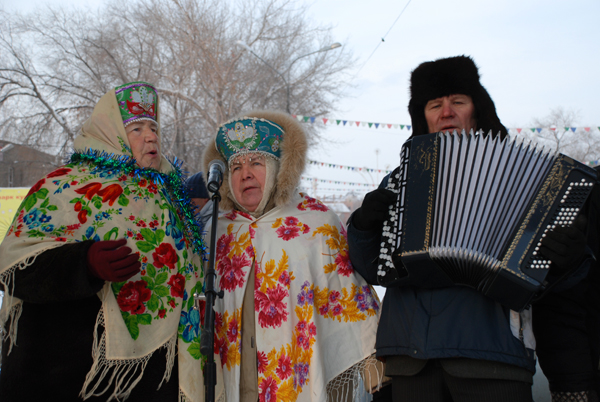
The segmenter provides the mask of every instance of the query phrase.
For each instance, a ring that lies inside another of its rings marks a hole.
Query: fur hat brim
[[[413,136],[429,133],[424,111],[426,104],[431,100],[455,94],[463,94],[468,95],[472,98],[475,108],[475,118],[477,122],[477,130],[491,131],[494,135],[500,133],[503,137],[507,135],[507,130],[501,123],[496,113],[495,105],[486,89],[481,85],[478,68],[472,58],[463,55],[449,58],[445,58],[422,63],[411,73],[410,88],[411,99],[408,108],[412,122]]]

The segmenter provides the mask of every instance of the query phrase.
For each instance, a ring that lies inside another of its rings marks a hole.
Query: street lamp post
[[[294,59],[288,66],[286,70],[288,76],[287,80],[284,75],[272,66],[266,61],[253,51],[251,47],[241,40],[237,40],[236,44],[244,48],[266,65],[281,77],[284,82],[286,86],[286,111],[290,114],[290,86],[289,77],[292,65],[300,59],[316,53],[324,52],[338,48],[342,46],[340,43],[336,42],[330,45],[309,53],[300,56]]]

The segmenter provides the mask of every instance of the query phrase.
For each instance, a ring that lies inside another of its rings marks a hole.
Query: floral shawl
[[[31,188],[0,247],[0,282],[5,286],[6,296],[0,312],[0,323],[3,327],[7,320],[11,320],[10,347],[17,341],[18,319],[23,306],[20,300],[11,296],[14,272],[18,269],[27,269],[41,252],[72,242],[127,239],[127,245],[137,254],[142,265],[141,273],[122,283],[106,283],[98,295],[102,303],[95,326],[104,326],[101,338],[95,331],[92,352],[94,362],[80,393],[83,398],[105,393],[108,389],[97,388],[103,378],[110,378],[107,399],[125,399],[139,380],[150,357],[160,347],[168,348],[163,381],[169,379],[177,351],[181,399],[203,401],[201,358],[199,350],[199,311],[193,308],[193,294],[202,288],[202,263],[199,255],[204,247],[197,228],[193,227],[193,214],[182,184],[180,170],[162,158],[159,171],[139,168],[133,160],[113,90],[101,98],[75,143],[77,151],[67,164],[46,175]]]
[[[219,217],[217,230],[216,265],[219,286],[226,294],[216,302],[215,351],[222,364],[228,402],[239,401],[241,329],[242,303],[249,273],[254,264],[255,272],[254,296],[258,363],[258,388],[260,401],[325,401],[328,383],[343,372],[359,366],[373,353],[378,318],[379,302],[374,291],[353,269],[348,256],[346,232],[336,215],[319,201],[300,193],[286,206],[276,207],[259,218],[234,210]]]

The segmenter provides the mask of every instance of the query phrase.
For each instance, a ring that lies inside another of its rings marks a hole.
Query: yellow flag
[[[0,241],[1,243],[10,226],[19,207],[29,190],[29,188],[0,188]]]

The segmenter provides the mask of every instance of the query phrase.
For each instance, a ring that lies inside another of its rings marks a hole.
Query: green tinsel
[[[197,207],[192,203],[187,189],[183,183],[183,174],[181,168],[181,163],[176,159],[169,162],[174,169],[168,173],[163,173],[151,168],[140,168],[133,157],[89,149],[83,152],[77,151],[72,154],[67,163],[74,164],[86,163],[94,167],[90,173],[96,173],[102,171],[108,171],[117,172],[128,175],[133,174],[138,180],[142,178],[152,182],[166,190],[166,195],[174,205],[185,226],[184,234],[192,246],[195,253],[201,256],[202,260],[207,262],[207,248],[202,238],[200,220],[196,218]],[[203,267],[201,267],[203,277],[204,273]]]

